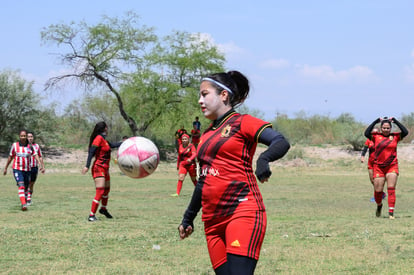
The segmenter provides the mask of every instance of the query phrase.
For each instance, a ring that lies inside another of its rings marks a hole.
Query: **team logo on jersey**
[[[232,126],[228,125],[226,127],[225,126],[221,132],[221,137],[229,137],[231,129],[231,127]]]
[[[389,140],[393,141],[391,140],[393,140],[393,136],[389,136]]]

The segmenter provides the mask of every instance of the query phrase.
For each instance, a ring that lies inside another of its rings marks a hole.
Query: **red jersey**
[[[200,130],[198,129],[192,129],[191,132],[191,136],[192,144],[197,145],[198,145],[200,138]]]
[[[372,133],[372,140],[375,146],[374,159],[374,164],[380,167],[386,167],[394,164],[398,164],[397,153],[397,145],[401,138],[400,133],[391,133],[387,138],[380,133]]]
[[[93,141],[91,146],[97,147],[95,154],[95,160],[93,164],[93,166],[98,165],[108,170],[109,166],[111,155],[111,148],[109,144],[106,140],[102,135],[97,135]]]
[[[243,115],[233,112],[224,118],[216,128],[211,126],[203,133],[198,147],[197,154],[200,166],[200,173],[199,182],[202,186],[202,220],[205,221],[221,217],[229,216],[236,212],[245,211],[265,211],[262,197],[252,167],[252,162],[255,152],[259,136],[266,127],[271,127],[271,124],[256,118],[249,115]]]
[[[12,169],[23,171],[30,171],[31,169],[30,162],[30,158],[38,153],[35,152],[37,151],[32,150],[31,146],[28,144],[25,146],[20,144],[20,142],[14,142],[12,146],[9,154],[13,159]]]
[[[39,145],[35,143],[33,143],[32,146],[34,150],[37,154],[40,157],[38,158],[42,157],[42,153]],[[39,164],[36,159],[34,155],[33,155],[30,160],[31,167],[38,167],[39,165]]]
[[[196,150],[193,144],[189,144],[187,147],[183,147],[183,146],[184,145],[180,144],[178,152],[178,157],[177,166],[182,165],[187,166],[191,165],[195,165]],[[191,160],[191,162],[188,162],[188,160]]]
[[[364,145],[368,147],[369,153],[369,157],[368,162],[373,162],[375,157],[374,150],[375,152],[375,145],[373,141],[369,139],[367,139]]]

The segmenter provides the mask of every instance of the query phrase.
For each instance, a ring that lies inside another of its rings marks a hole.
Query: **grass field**
[[[21,212],[14,180],[10,173],[0,179],[0,274],[214,274],[211,267],[199,215],[196,220],[194,235],[183,241],[179,240],[176,228],[190,199],[192,188],[190,181],[187,177],[181,195],[177,198],[168,196],[176,189],[176,172],[173,164],[163,163],[153,175],[145,179],[135,180],[122,176],[116,168],[112,168],[112,185],[108,207],[115,219],[109,220],[98,214],[99,221],[92,223],[87,221],[94,190],[92,176],[73,173],[51,173],[39,176],[34,195],[34,203],[27,212]],[[267,210],[268,226],[256,274],[411,274],[414,269],[414,173],[414,164],[400,164],[401,174],[397,188],[396,220],[388,220],[386,202],[381,219],[375,217],[375,204],[369,201],[373,194],[364,165],[342,160],[328,162],[324,165],[313,167],[274,167],[271,181],[260,185]]]

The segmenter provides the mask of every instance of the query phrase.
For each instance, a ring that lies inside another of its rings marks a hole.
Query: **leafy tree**
[[[46,132],[48,132],[55,127],[54,120],[55,116],[53,111],[47,110],[42,110],[39,101],[38,95],[34,93],[32,87],[33,83],[22,78],[17,71],[5,70],[0,73],[0,145],[3,147],[16,140],[18,133],[21,129],[27,129],[34,130],[37,137],[46,141]]]
[[[200,79],[207,74],[223,70],[224,57],[218,52],[216,47],[207,40],[203,40],[199,34],[191,34],[184,32],[175,32],[163,39],[154,49],[147,59],[149,66],[144,70],[131,74],[130,82],[123,86],[121,96],[127,99],[126,110],[137,119],[139,128],[142,132],[147,131],[150,126],[155,130],[168,129],[169,132],[175,132],[177,126],[186,125],[190,126],[195,116],[200,116],[200,111],[198,101]]]
[[[155,128],[160,126],[169,129],[179,124],[184,120],[193,119],[199,110],[197,102],[200,77],[208,73],[223,70],[224,56],[218,52],[217,48],[207,40],[202,40],[201,36],[178,31],[160,41],[153,33],[153,29],[143,26],[138,26],[138,16],[134,13],[128,12],[125,19],[104,17],[103,22],[93,26],[88,26],[84,21],[77,25],[73,23],[69,25],[51,25],[42,32],[43,41],[67,46],[68,52],[60,55],[61,61],[72,69],[71,73],[52,78],[48,82],[46,88],[56,87],[62,80],[74,78],[91,90],[103,85],[116,97],[121,116],[127,121],[133,135],[140,134],[147,132],[150,126]]]
[[[77,81],[91,90],[104,86],[117,98],[120,114],[128,124],[134,136],[138,130],[135,120],[124,111],[124,103],[119,92],[119,84],[125,81],[127,75],[126,71],[130,68],[137,70],[144,65],[146,52],[147,48],[157,40],[152,28],[138,25],[138,17],[134,12],[129,12],[124,19],[112,18],[104,16],[102,22],[94,26],[89,26],[86,22],[50,25],[41,32],[42,41],[60,46],[66,46],[67,52],[60,55],[60,59],[62,63],[70,68],[71,72],[66,74],[51,78],[46,84],[46,89],[53,87],[57,87],[63,80],[72,79]]]

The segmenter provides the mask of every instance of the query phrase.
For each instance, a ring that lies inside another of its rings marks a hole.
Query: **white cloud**
[[[311,79],[327,82],[344,82],[355,81],[359,82],[364,81],[369,81],[375,79],[375,75],[371,69],[365,66],[358,65],[345,70],[339,70],[335,71],[331,66],[327,65],[311,66],[306,64],[304,65],[297,65],[297,67],[299,74],[306,78]]]
[[[216,46],[220,52],[226,55],[239,54],[246,52],[241,48],[231,41],[226,43],[217,43],[211,35],[207,33],[198,33],[194,35],[197,35],[201,42],[202,41],[206,41],[212,45]]]
[[[284,59],[269,59],[260,63],[259,67],[270,69],[279,69],[286,68],[290,66],[290,62],[288,60]]]

